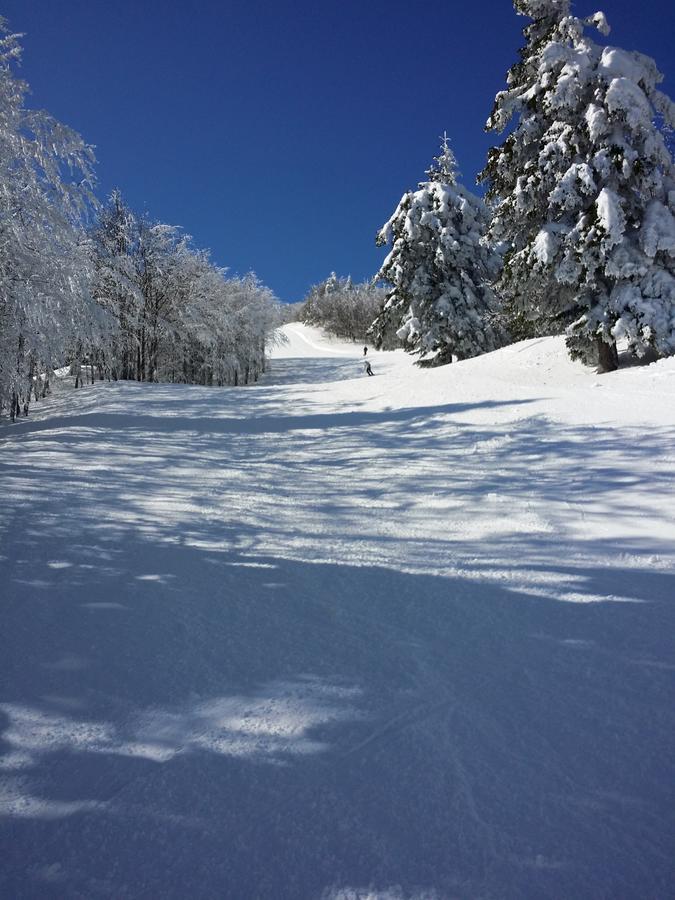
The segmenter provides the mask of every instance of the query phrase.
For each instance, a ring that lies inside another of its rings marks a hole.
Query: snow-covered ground
[[[315,330],[292,323],[261,385],[236,389],[101,383],[35,406],[29,419],[0,426],[2,596],[0,650],[0,896],[10,898],[538,898],[672,898],[675,884],[675,359],[599,377],[566,359],[560,339],[531,340],[476,360],[420,372],[403,353],[369,353],[376,377],[364,376],[361,348],[328,340]]]

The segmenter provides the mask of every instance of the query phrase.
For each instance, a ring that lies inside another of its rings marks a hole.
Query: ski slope
[[[3,569],[0,641],[0,896],[10,898],[296,898],[406,900],[453,898],[671,898],[675,882],[675,359],[601,376],[568,361],[560,338],[533,340],[442,369],[418,371],[404,353],[368,353],[376,378],[363,375],[361,347],[329,340],[316,330],[293,322],[260,385],[235,389],[103,383],[50,398],[17,424],[0,423],[0,551]]]

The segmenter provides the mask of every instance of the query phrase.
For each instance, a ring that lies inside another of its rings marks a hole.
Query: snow
[[[609,112],[615,116],[617,112],[621,113],[630,127],[636,130],[640,127],[648,129],[651,124],[652,117],[650,104],[640,86],[627,78],[615,78],[611,82],[607,90],[605,101]]]
[[[655,65],[650,58],[638,53],[623,50],[619,48],[607,46],[602,49],[600,59],[599,68],[607,79],[618,79],[631,81],[637,84],[643,79],[646,70],[653,78],[655,74]]]
[[[593,24],[603,36],[608,36],[611,30],[604,12],[598,11],[591,16],[586,20],[589,24]]]
[[[605,134],[608,129],[609,125],[608,119],[604,109],[596,104],[589,104],[586,110],[584,117],[589,130],[589,135],[592,141],[596,142]]]
[[[554,235],[550,227],[540,230],[533,243],[532,251],[532,255],[535,260],[547,264],[552,262],[558,249],[559,241]]]
[[[670,256],[675,257],[675,218],[670,210],[654,199],[647,207],[644,219],[642,240],[644,251],[650,257],[654,257],[658,251],[666,251]]]
[[[598,223],[602,230],[602,242],[605,247],[610,248],[621,242],[625,229],[626,219],[622,209],[620,199],[615,192],[607,188],[603,188],[598,195],[595,203],[598,219]]]
[[[668,897],[675,877],[674,566],[675,358],[599,376],[567,358],[562,338],[541,338],[439,369],[418,370],[404,353],[367,352],[376,377],[363,376],[362,347],[327,339],[316,329],[292,323],[261,384],[238,389],[116,383],[59,393],[14,425],[0,424],[2,626],[0,637],[0,895],[15,898],[72,897],[449,898]]]

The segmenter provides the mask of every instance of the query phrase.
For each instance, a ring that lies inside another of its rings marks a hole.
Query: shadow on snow
[[[457,407],[284,418],[271,409],[265,425],[174,413],[166,418],[105,412],[71,416],[33,448],[44,422],[11,433],[24,451],[4,472],[8,489],[2,511],[4,581],[0,718],[0,893],[9,897],[117,896],[305,898],[346,887],[399,885],[406,897],[426,889],[445,897],[666,897],[673,883],[675,713],[671,693],[675,674],[673,576],[648,566],[655,541],[626,545],[640,567],[579,562],[608,552],[600,541],[557,541],[546,534],[514,534],[477,545],[455,533],[417,540],[376,530],[363,509],[394,496],[397,516],[412,530],[425,511],[408,498],[462,496],[473,473],[475,509],[495,494],[516,498],[531,483],[532,460],[564,459],[533,487],[545,504],[559,499],[570,477],[573,489],[610,513],[668,443],[660,434],[626,451],[625,435],[555,427],[533,418],[512,432],[453,422]],[[434,576],[401,571],[395,562],[404,550],[435,562],[454,554],[473,556],[477,575]],[[191,482],[191,472],[205,479],[210,467],[237,470],[234,486],[251,484],[260,505],[225,516],[238,491],[214,497],[222,482]],[[293,506],[299,541],[284,554],[254,549],[291,527],[276,499]],[[623,602],[563,603],[555,597],[568,582],[590,596],[620,594]],[[516,576],[528,565],[552,585],[548,596],[519,589]],[[367,539],[387,565],[350,561],[346,549]],[[449,460],[443,480],[417,463],[442,451]],[[497,557],[515,578],[501,583],[479,576]],[[392,468],[351,478],[366,453]],[[182,469],[185,440],[169,433],[189,425],[198,433]],[[290,432],[322,427],[331,437],[324,443]],[[331,547],[342,562],[312,561]],[[116,446],[105,444],[110,427],[121,430]],[[79,422],[93,429],[87,436],[66,429]],[[272,450],[259,436],[277,433]]]
[[[98,565],[78,568],[79,547],[70,550],[75,572],[36,561],[32,574],[43,583],[26,597],[15,581],[5,602],[22,608],[8,615],[1,669],[9,698],[2,705],[2,794],[3,894],[7,896],[92,895],[139,896],[142,873],[153,896],[316,896],[332,885],[372,884],[433,887],[444,896],[663,896],[672,876],[674,719],[671,690],[674,672],[672,582],[656,572],[624,586],[638,603],[564,604],[459,579],[409,575],[387,569],[306,563],[199,549],[183,544],[150,544],[135,537],[128,547],[118,542]],[[582,576],[602,589],[607,573],[590,571]],[[47,542],[40,549],[50,558],[59,551]]]

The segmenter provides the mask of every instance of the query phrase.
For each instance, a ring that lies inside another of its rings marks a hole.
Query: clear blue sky
[[[282,300],[296,300],[332,270],[362,280],[376,271],[383,253],[374,246],[374,232],[389,216],[403,191],[417,184],[436,151],[438,135],[448,130],[467,186],[472,186],[493,138],[481,130],[509,66],[515,61],[525,21],[514,14],[510,0],[478,0],[472,3],[377,0],[236,0],[57,0],[3,0],[0,9],[14,31],[25,32],[22,75],[31,85],[30,105],[43,108],[79,131],[96,149],[101,196],[118,185],[132,206],[162,220],[183,226],[199,246],[211,248],[215,261],[237,273],[254,269]],[[580,16],[604,9],[613,28],[608,42],[653,55],[666,77],[663,89],[675,99],[674,0],[608,0],[574,6]]]

